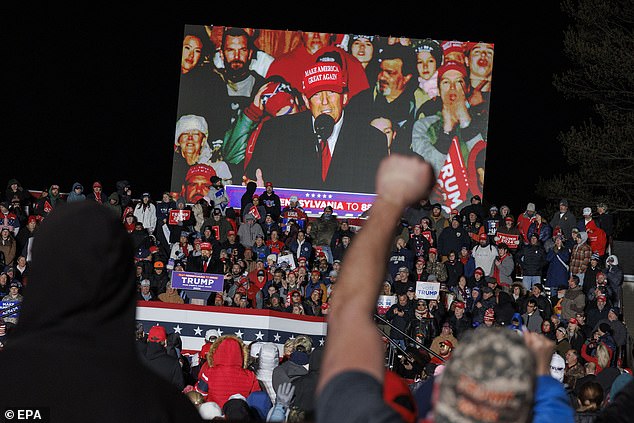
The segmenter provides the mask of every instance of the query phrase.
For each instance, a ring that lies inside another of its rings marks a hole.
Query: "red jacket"
[[[528,229],[530,225],[535,219],[534,215],[530,218],[526,213],[522,213],[517,219],[517,226],[522,236],[522,241],[523,239],[524,243],[528,243],[529,241],[527,238]]]
[[[594,220],[590,220],[586,225],[586,231],[588,235],[588,243],[591,247],[592,251],[597,253],[601,256],[605,255],[605,251],[607,243],[607,237],[605,231],[597,226]]]
[[[212,365],[204,370],[196,385],[195,389],[206,397],[207,402],[215,402],[222,408],[231,395],[240,394],[247,398],[252,392],[261,390],[255,374],[246,368],[248,357],[246,347],[239,338],[230,335],[218,338],[212,346],[209,353],[212,357]]]

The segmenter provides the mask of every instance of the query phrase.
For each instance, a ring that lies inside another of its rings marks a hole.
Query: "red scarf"
[[[494,273],[493,277],[497,280],[498,283],[501,283],[500,278],[499,266],[494,266]],[[499,257],[500,264],[506,257],[508,257],[509,256],[508,253],[505,254]]]
[[[188,244],[188,242],[183,242],[185,243],[179,243],[185,257],[188,257],[189,253]]]

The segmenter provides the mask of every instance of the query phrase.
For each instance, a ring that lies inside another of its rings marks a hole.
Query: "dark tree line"
[[[588,111],[582,123],[560,133],[558,138],[570,170],[566,173],[540,180],[537,187],[538,194],[554,202],[563,197],[569,198],[572,208],[579,210],[590,205],[594,211],[597,202],[606,202],[610,211],[618,216],[618,231],[634,224],[634,3],[630,0],[562,0],[562,9],[571,21],[564,33],[564,52],[571,65],[569,69],[554,76],[554,85],[566,100],[579,103]]]

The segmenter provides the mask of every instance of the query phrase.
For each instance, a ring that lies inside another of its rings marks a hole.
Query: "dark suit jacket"
[[[328,174],[325,183],[321,177],[321,157],[317,149],[317,138],[313,131],[311,111],[306,111],[298,114],[272,119],[265,123],[259,136],[246,174],[255,180],[255,170],[261,167],[264,180],[273,182],[277,187],[322,189],[335,191],[375,193],[375,175],[381,159],[387,155],[387,142],[384,134],[367,123],[367,117],[345,111],[342,125],[331,161]]]
[[[203,270],[203,263],[202,256],[193,256],[188,259],[186,269],[188,271],[200,273],[219,274],[223,274],[223,264],[218,258],[214,258],[212,254],[208,265],[206,271]]]

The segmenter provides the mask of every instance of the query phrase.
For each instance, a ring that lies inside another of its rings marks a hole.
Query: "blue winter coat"
[[[567,265],[569,265],[570,257],[570,252],[567,248],[563,248],[556,253],[555,254],[555,249],[551,249],[546,255],[546,259],[548,263],[548,268],[546,278],[546,286],[551,287],[557,287],[562,285],[566,285],[569,277],[569,267],[564,266],[558,258],[558,257]]]
[[[565,423],[574,423],[574,412],[563,384],[549,375],[541,375],[536,378],[535,396],[533,410],[533,423],[548,423],[552,422]]]

